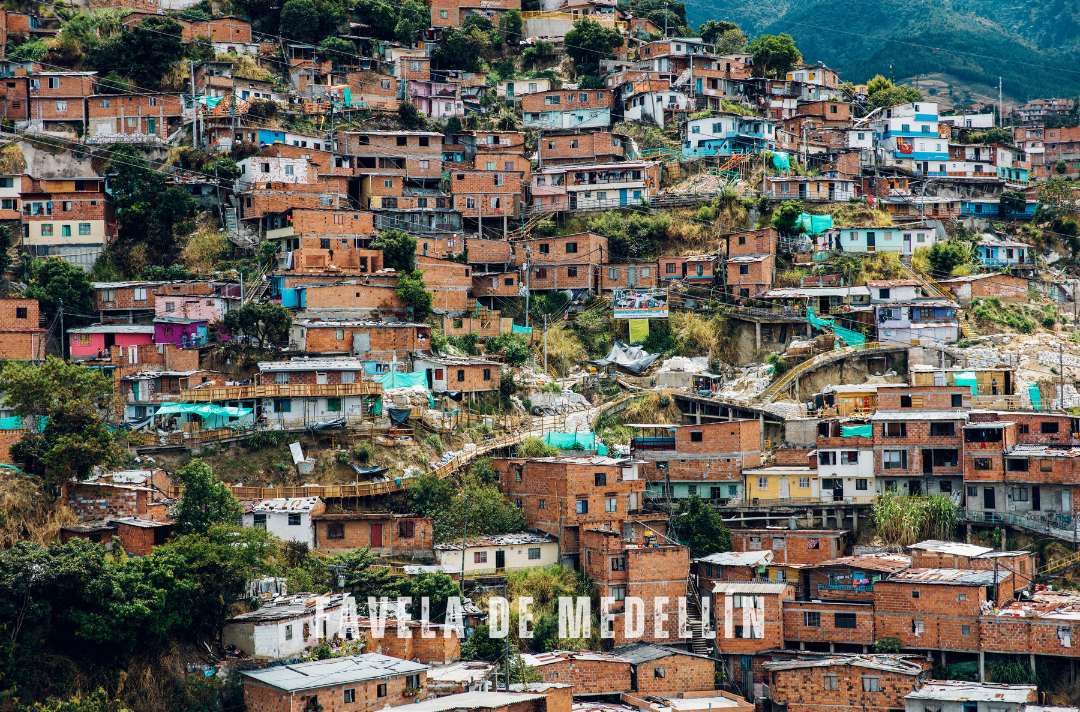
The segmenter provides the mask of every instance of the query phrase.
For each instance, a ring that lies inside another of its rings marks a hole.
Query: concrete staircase
[[[687,576],[687,612],[688,624],[691,634],[689,645],[690,651],[697,654],[708,656],[714,646],[714,642],[704,635],[703,624],[703,616],[696,588],[691,574]]]

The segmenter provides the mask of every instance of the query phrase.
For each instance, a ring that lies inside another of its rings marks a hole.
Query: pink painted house
[[[70,355],[72,360],[80,360],[107,355],[113,346],[135,346],[155,343],[155,328],[153,324],[98,324],[87,327],[68,330],[70,345]]]
[[[174,319],[200,321],[211,323],[220,321],[233,305],[239,306],[239,300],[232,300],[211,295],[200,296],[192,295],[178,295],[162,294],[157,297],[155,304],[155,319]]]

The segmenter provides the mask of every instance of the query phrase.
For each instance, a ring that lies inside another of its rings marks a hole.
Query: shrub
[[[559,452],[557,448],[544,442],[538,438],[527,438],[517,445],[517,456],[523,458],[552,457],[558,456]]]
[[[288,442],[290,438],[290,434],[283,431],[274,431],[265,430],[252,433],[243,439],[241,443],[246,449],[253,450],[260,450],[279,446]]]
[[[373,445],[369,442],[361,442],[354,447],[352,451],[353,456],[361,463],[364,464],[368,463],[373,453]]]

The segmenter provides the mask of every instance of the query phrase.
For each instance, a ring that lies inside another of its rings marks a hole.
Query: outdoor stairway
[[[268,263],[262,267],[257,278],[253,280],[246,290],[246,293],[242,295],[242,305],[251,302],[258,302],[265,294],[269,288],[271,283],[267,276],[269,270],[272,263]]]
[[[536,228],[540,221],[544,219],[546,215],[542,213],[538,213],[533,215],[523,222],[521,228],[507,232],[507,240],[518,240],[527,238],[531,236],[532,231]]]
[[[688,626],[691,632],[690,645],[691,652],[705,656],[709,655],[713,646],[712,641],[705,637],[703,629],[701,608],[692,576],[688,574],[687,581],[687,598],[688,602],[687,609]]]
[[[1074,554],[1050,563],[1043,567],[1039,568],[1036,572],[1036,577],[1044,577],[1052,574],[1056,576],[1061,575],[1067,570],[1080,565],[1080,553],[1074,553]]]
[[[962,336],[966,339],[973,339],[978,337],[978,334],[969,326],[963,322],[959,322]]]

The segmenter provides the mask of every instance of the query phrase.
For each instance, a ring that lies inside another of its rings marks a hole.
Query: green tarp
[[[1037,384],[1028,384],[1027,386],[1030,399],[1034,410],[1041,410],[1043,409],[1040,390]]]
[[[383,384],[384,389],[409,387],[418,385],[428,389],[426,373],[424,371],[409,373],[404,373],[391,371],[379,377],[372,379]]]
[[[833,227],[832,215],[812,215],[805,213],[800,213],[799,220],[809,235],[817,235]]]
[[[605,445],[597,439],[595,434],[590,432],[576,433],[548,432],[544,434],[543,441],[547,444],[555,447],[561,450],[573,450],[575,443],[579,445],[586,450],[597,449],[597,455],[607,455],[608,451]]]
[[[977,395],[977,378],[975,372],[957,372],[954,377],[956,386],[970,386],[973,397]]]
[[[514,324],[513,327],[513,333],[518,334],[533,334],[533,328],[521,326]]]
[[[774,166],[778,172],[787,173],[790,171],[790,156],[786,153],[782,153],[774,152],[772,155],[772,161]]]
[[[815,309],[808,305],[806,309],[807,321],[813,326],[822,330],[831,329],[835,335],[844,341],[847,345],[859,348],[865,346],[865,336],[845,328],[836,325],[832,319],[817,317]],[[839,343],[837,347],[839,350]]]
[[[842,426],[842,437],[872,437],[873,433],[871,424],[865,424],[867,425],[849,426]]]
[[[250,408],[219,406],[210,404],[170,403],[159,408],[155,415],[196,415],[202,418],[204,428],[213,429],[224,427],[233,419],[242,420],[253,413],[254,409]]]
[[[347,87],[343,89],[343,93],[344,105],[348,107],[352,105],[351,89]]]
[[[22,419],[20,416],[13,416],[8,418],[0,418],[0,430],[20,430],[23,428]],[[43,431],[48,421],[48,417],[42,417],[39,421],[38,432]]]

